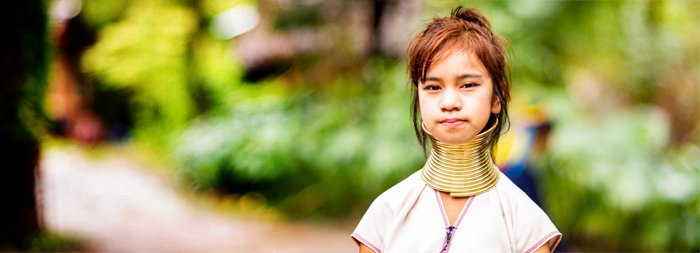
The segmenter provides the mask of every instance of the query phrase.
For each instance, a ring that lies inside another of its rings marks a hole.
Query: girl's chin
[[[466,133],[462,132],[463,133],[443,133],[439,135],[441,136],[435,136],[435,138],[439,141],[443,143],[450,144],[462,144],[468,142],[474,136],[469,135],[468,137]]]

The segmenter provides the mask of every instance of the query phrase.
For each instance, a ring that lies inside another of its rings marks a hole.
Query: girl
[[[412,115],[416,135],[424,150],[429,139],[432,149],[423,168],[380,195],[371,205],[361,220],[352,236],[363,252],[552,252],[561,238],[561,234],[543,211],[494,166],[492,152],[504,125],[508,123],[507,103],[510,97],[505,54],[501,41],[493,35],[488,21],[477,9],[465,9],[460,6],[448,17],[433,19],[422,33],[413,39],[408,50],[408,67],[413,94]]]

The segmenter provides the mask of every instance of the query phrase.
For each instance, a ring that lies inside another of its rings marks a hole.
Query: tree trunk
[[[5,2],[0,10],[0,31],[3,35],[0,41],[0,72],[0,143],[0,249],[20,249],[26,247],[29,239],[40,231],[39,218],[37,206],[36,189],[39,155],[39,141],[37,136],[44,118],[42,110],[43,93],[47,82],[47,42],[48,34],[45,1],[39,0],[24,0]]]

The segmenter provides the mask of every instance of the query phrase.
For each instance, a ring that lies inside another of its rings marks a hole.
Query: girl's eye
[[[435,91],[440,89],[440,87],[436,85],[426,85],[424,88],[424,90]]]
[[[464,84],[460,87],[467,88],[472,88],[478,86],[476,83],[467,83],[465,84]]]

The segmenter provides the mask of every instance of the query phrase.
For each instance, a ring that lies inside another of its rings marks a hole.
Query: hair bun
[[[463,20],[467,22],[474,23],[489,30],[491,29],[489,21],[486,18],[478,9],[472,8],[464,8],[463,6],[459,6],[452,11],[452,16]]]

